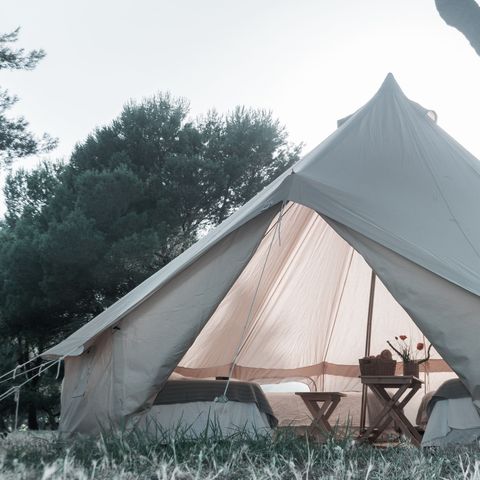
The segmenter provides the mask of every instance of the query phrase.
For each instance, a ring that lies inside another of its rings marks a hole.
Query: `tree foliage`
[[[28,130],[28,123],[23,117],[11,118],[7,117],[7,112],[18,100],[17,96],[12,95],[6,90],[0,88],[0,166],[9,166],[14,159],[16,159],[50,150],[56,145],[56,141],[47,134],[45,134],[39,139]],[[0,34],[0,70],[32,70],[45,55],[44,50],[33,50],[27,53],[23,48],[15,49],[10,45],[18,40],[19,28],[12,32],[4,34]]]
[[[160,94],[140,102],[130,102],[111,124],[97,129],[75,148],[69,163],[43,163],[33,171],[17,170],[8,176],[5,188],[7,211],[0,233],[0,327],[5,337],[11,338],[19,350],[19,357],[36,353],[69,334],[175,257],[209,229],[224,219],[297,159],[300,147],[289,144],[285,130],[269,112],[240,107],[225,115],[212,111],[200,118],[190,120],[188,102],[165,94]],[[39,395],[38,406],[45,404],[44,396]]]

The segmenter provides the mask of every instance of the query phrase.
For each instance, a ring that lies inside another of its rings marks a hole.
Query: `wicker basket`
[[[395,375],[396,364],[396,360],[391,360],[380,358],[363,358],[358,360],[359,362],[361,375],[379,375],[386,376]]]

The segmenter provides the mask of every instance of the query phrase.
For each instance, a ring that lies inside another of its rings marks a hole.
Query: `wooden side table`
[[[295,394],[301,397],[312,416],[312,421],[309,429],[314,435],[318,433],[323,437],[329,434],[333,433],[333,429],[329,422],[330,417],[339,403],[342,397],[347,395],[337,392],[296,392]]]
[[[358,439],[359,444],[366,441],[375,441],[384,430],[385,430],[392,420],[396,422],[406,437],[410,439],[414,445],[420,446],[421,436],[403,413],[403,409],[421,387],[423,382],[414,376],[360,376],[361,382],[369,388],[373,392],[380,402],[383,408],[372,422],[370,426],[364,433],[360,432]],[[393,395],[386,391],[387,388],[398,389]]]

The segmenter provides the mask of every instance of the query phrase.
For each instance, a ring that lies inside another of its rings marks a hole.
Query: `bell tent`
[[[390,73],[373,99],[340,124],[339,128],[326,140],[198,242],[76,332],[43,354],[44,358],[65,358],[60,429],[64,431],[96,432],[101,422],[120,422],[147,410],[173,371],[189,377],[230,376],[234,378],[275,383],[294,379],[306,382],[313,390],[348,391],[360,389],[358,359],[364,355],[367,323],[371,326],[370,351],[378,354],[395,335],[404,334],[433,344],[437,352],[424,366],[434,384],[452,369],[462,380],[480,407],[480,350],[477,345],[480,331],[480,225],[478,209],[480,202],[480,163],[437,125],[431,112],[407,98]]]

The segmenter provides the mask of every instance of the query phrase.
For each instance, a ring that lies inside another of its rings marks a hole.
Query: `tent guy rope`
[[[223,395],[221,397],[217,397],[216,401],[220,401],[224,402],[228,401],[227,394],[228,388],[230,384],[232,375],[244,341],[247,330],[252,318],[254,306],[257,298],[259,289],[261,284],[268,260],[277,234],[278,234],[279,244],[281,240],[280,235],[281,221],[284,214],[284,209],[286,202],[283,202],[279,213],[278,220],[275,225],[275,227],[260,274],[249,309],[239,342],[234,356],[230,368],[227,381]],[[272,230],[270,229],[266,234],[267,234]]]
[[[56,380],[59,376],[61,363],[64,359],[76,350],[76,347],[60,358],[43,363],[37,366],[24,371],[17,375],[15,371],[27,365],[36,359],[37,359],[41,356],[38,355],[0,376],[3,379],[1,383],[14,380],[17,376],[21,376],[36,370],[38,370],[35,374],[27,378],[23,383],[11,387],[0,395],[0,402],[11,396],[13,393],[14,397],[14,402],[16,403],[15,412],[14,428],[16,431],[18,424],[18,418],[21,388],[36,378],[39,377],[53,366],[57,364]],[[9,378],[5,379],[9,374],[13,375]]]
[[[0,379],[1,379],[8,376],[8,375],[13,374],[13,379],[14,377],[15,379],[17,370],[25,366],[39,358],[40,358],[40,355],[36,355],[30,359],[22,364],[18,365],[12,369],[1,375],[0,374]]]
[[[56,360],[51,360],[51,361],[44,363],[23,371],[19,373],[14,376],[13,375],[0,381],[0,385],[11,381],[15,379],[24,375],[26,375],[31,372],[37,370],[43,370],[45,366],[51,363],[55,363],[58,361]]]

